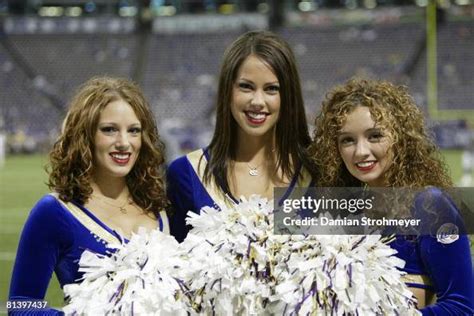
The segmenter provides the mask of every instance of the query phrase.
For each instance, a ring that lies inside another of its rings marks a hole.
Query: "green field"
[[[15,156],[13,157],[8,157],[5,164],[0,170],[0,216],[1,220],[0,257],[0,305],[3,309],[5,305],[3,301],[7,299],[11,275],[13,262],[17,247],[20,233],[23,225],[32,207],[40,197],[48,192],[48,188],[45,184],[47,177],[46,173],[43,168],[46,162],[46,156]],[[63,301],[63,294],[54,275],[47,294],[47,301],[53,306],[61,306]]]
[[[0,208],[1,228],[0,232],[1,236],[0,241],[0,312],[5,305],[4,301],[7,297],[11,274],[12,266],[18,243],[19,235],[30,209],[41,196],[48,192],[45,182],[47,177],[43,167],[46,162],[46,156],[9,156],[4,166],[0,168]],[[462,173],[461,166],[461,151],[445,151],[444,153],[451,170],[453,178],[457,181],[460,177]],[[51,306],[61,306],[63,301],[62,293],[54,276],[46,297]]]

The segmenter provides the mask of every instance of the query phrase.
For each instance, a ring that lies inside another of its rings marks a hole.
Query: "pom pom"
[[[200,215],[190,212],[186,222],[194,227],[184,242],[179,244],[171,237],[156,231],[148,233],[142,230],[131,238],[128,244],[110,245],[118,249],[109,257],[85,252],[81,259],[80,270],[85,273],[82,283],[67,285],[64,290],[71,299],[64,312],[81,314],[130,313],[164,315],[171,314],[259,314],[303,315],[309,313],[339,315],[349,314],[370,315],[388,314],[419,315],[412,294],[400,279],[403,273],[399,270],[404,264],[380,236],[359,236],[337,235],[327,236],[273,235],[273,202],[253,195],[233,207],[225,208],[220,211],[207,207],[202,209]]]

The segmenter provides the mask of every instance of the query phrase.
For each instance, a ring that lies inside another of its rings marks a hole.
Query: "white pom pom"
[[[64,290],[72,299],[64,311],[89,314],[127,313],[166,315],[225,314],[260,315],[275,314],[330,314],[339,315],[348,314],[371,315],[387,314],[418,315],[411,293],[400,279],[402,273],[397,269],[404,266],[403,261],[393,256],[395,252],[383,242],[380,236],[358,236],[336,235],[327,236],[273,235],[273,202],[255,195],[233,207],[220,210],[204,207],[199,215],[190,211],[187,223],[194,227],[184,242],[179,244],[171,237],[156,231],[148,233],[141,229],[126,245],[113,245],[118,250],[110,257],[84,252],[80,262],[80,270],[85,273],[83,283],[66,286]]]

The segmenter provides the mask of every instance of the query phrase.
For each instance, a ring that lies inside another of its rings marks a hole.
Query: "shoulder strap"
[[[194,170],[196,175],[211,198],[221,209],[224,207],[230,207],[234,204],[231,198],[226,196],[219,188],[215,182],[216,181],[210,181],[210,183],[204,184],[204,171],[208,162],[206,158],[202,149],[195,151],[188,154],[187,158]]]
[[[118,238],[101,226],[86,214],[78,207],[72,203],[63,201],[59,197],[57,193],[51,193],[50,195],[54,196],[61,205],[68,211],[85,227],[96,236],[107,243],[113,243],[122,242]]]

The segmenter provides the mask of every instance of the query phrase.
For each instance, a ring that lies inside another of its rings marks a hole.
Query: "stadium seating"
[[[198,122],[212,117],[220,62],[226,46],[242,32],[235,31],[204,34],[154,34],[144,37],[133,34],[66,35],[60,34],[10,35],[8,39],[13,49],[24,60],[22,65],[12,55],[12,51],[0,46],[0,102],[5,128],[10,135],[20,130],[40,141],[55,137],[68,100],[78,85],[94,75],[108,75],[135,78],[142,86],[151,104],[159,122],[177,119],[185,122]],[[332,86],[343,82],[355,75],[390,80],[408,85],[418,104],[424,108],[426,103],[426,51],[419,46],[424,43],[424,26],[419,22],[370,25],[341,25],[318,27],[290,27],[282,29],[280,33],[293,47],[299,64],[305,101],[310,119],[316,113],[326,91]],[[441,108],[473,109],[474,35],[474,22],[449,22],[439,28],[438,41],[438,62],[439,104]]]

